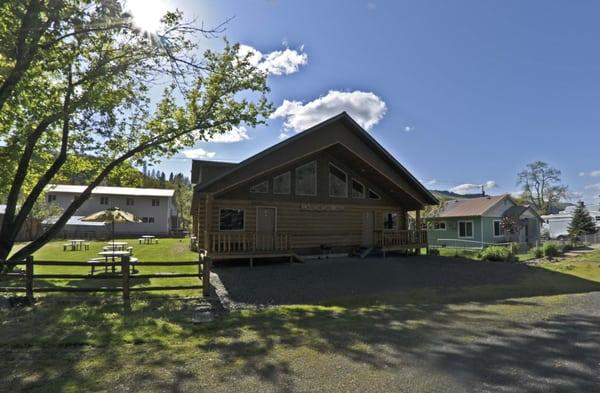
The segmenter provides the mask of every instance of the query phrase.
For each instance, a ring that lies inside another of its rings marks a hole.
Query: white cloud
[[[482,184],[477,184],[465,183],[452,188],[449,190],[455,193],[460,194],[479,193],[481,190]],[[483,184],[484,189],[492,189],[497,187],[497,183],[494,181],[488,181]]]
[[[210,152],[205,150],[201,148],[196,148],[198,149],[192,149],[183,151],[182,154],[187,158],[192,159],[213,158],[216,154],[216,152]]]
[[[435,185],[439,182],[438,181],[434,179],[431,179],[427,180],[420,180],[420,184],[421,183],[426,186],[430,187]]]
[[[580,199],[584,197],[583,193],[574,191],[570,191],[568,195],[568,199]]]
[[[599,190],[600,192],[600,183],[596,183],[594,184],[590,184],[585,186],[585,189],[595,190]]]
[[[579,172],[579,176],[581,177],[585,176],[596,177],[600,177],[600,170],[593,170],[595,171],[587,172]]]
[[[304,50],[304,46],[301,46],[299,51],[287,48],[284,50],[271,52],[264,54],[252,47],[247,45],[240,45],[239,53],[242,57],[249,56],[248,58],[250,63],[259,69],[273,75],[287,75],[298,72],[300,67],[306,65],[308,61],[308,57]]]
[[[412,126],[405,126],[404,129],[405,132],[410,132],[414,130],[414,127]]]
[[[240,126],[242,127],[235,127],[231,130],[225,133],[213,135],[206,141],[216,143],[233,143],[241,141],[251,139],[248,135],[246,127]]]
[[[364,92],[360,91],[346,92],[331,90],[324,96],[318,98],[305,104],[299,101],[293,101],[285,100],[275,111],[270,118],[285,118],[284,129],[300,132],[318,123],[345,111],[365,129],[369,130],[380,121],[386,112],[387,108],[385,102],[372,92]]]

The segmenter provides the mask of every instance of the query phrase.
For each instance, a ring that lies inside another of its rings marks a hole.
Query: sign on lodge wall
[[[300,205],[300,209],[306,211],[343,211],[345,206],[341,205],[319,204],[318,204],[304,203]]]

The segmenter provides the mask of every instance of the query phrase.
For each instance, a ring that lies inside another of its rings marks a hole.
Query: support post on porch
[[[205,228],[204,235],[204,248],[208,253],[215,250],[211,250],[209,242],[210,242],[211,221],[212,213],[212,208],[213,196],[211,193],[207,193],[205,203],[205,213],[204,217],[205,221],[204,230]]]
[[[421,216],[420,213],[421,213],[420,209],[415,210],[415,215],[416,221],[415,219],[416,224],[416,228],[417,240],[418,246],[416,250],[416,255],[420,255],[421,251],[421,236],[420,236],[422,228]]]

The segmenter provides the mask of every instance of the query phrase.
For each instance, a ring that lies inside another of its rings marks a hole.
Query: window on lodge
[[[290,194],[291,190],[291,172],[287,172],[273,178],[273,194],[282,194],[286,195]]]
[[[317,164],[315,160],[311,162],[296,168],[295,173],[296,177],[295,182],[295,191],[296,195],[303,196],[316,196],[317,192]]]
[[[365,196],[365,188],[363,184],[354,179],[352,179],[352,195],[351,193],[352,198],[364,198]]]
[[[334,197],[347,197],[348,193],[347,186],[347,177],[346,173],[334,165],[330,163],[329,166],[329,196]]]
[[[226,209],[220,209],[219,216],[219,231],[227,231],[244,230],[244,209],[238,209],[228,208]]]
[[[268,193],[268,180],[266,180],[264,181],[259,183],[254,185],[255,186],[250,187],[250,192],[253,193]]]

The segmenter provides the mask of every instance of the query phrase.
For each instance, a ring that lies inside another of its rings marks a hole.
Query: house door
[[[374,228],[373,215],[373,211],[363,212],[362,219],[362,242],[361,246],[366,247],[373,247],[373,234]]]
[[[256,250],[269,251],[273,250],[274,246],[276,226],[276,208],[270,207],[257,207],[256,226]]]

